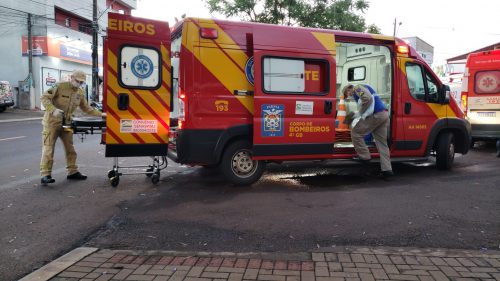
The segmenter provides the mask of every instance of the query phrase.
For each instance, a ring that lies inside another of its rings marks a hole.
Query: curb
[[[26,121],[37,120],[41,120],[44,118],[42,117],[35,117],[31,118],[15,119],[0,120],[0,123],[17,122]]]
[[[81,247],[75,249],[44,266],[37,270],[31,273],[19,280],[20,281],[46,281],[50,279],[63,271],[80,260],[89,255],[100,249],[97,248]]]

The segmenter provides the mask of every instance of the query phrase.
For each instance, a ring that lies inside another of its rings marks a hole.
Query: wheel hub
[[[249,151],[239,151],[239,152],[235,154],[232,160],[232,168],[235,173],[239,175],[247,175],[252,173],[255,168],[254,162],[251,158]]]

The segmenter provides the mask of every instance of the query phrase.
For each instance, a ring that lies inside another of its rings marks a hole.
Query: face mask
[[[72,86],[76,88],[81,86],[82,85],[78,82],[74,80],[73,80],[70,82]]]

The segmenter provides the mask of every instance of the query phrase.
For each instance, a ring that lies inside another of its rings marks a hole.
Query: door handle
[[[129,107],[129,95],[125,93],[121,93],[119,94],[118,95],[117,102],[117,106],[119,110],[127,110]]]
[[[332,112],[333,105],[332,101],[326,100],[325,102],[324,109],[324,113],[327,114],[331,114]]]
[[[404,110],[405,114],[410,114],[411,110],[411,104],[412,106],[411,102],[406,102],[405,104],[405,108]]]

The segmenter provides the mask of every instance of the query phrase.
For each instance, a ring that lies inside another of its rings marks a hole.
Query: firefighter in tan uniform
[[[40,167],[41,177],[41,183],[44,185],[55,182],[51,175],[53,163],[54,148],[57,138],[61,138],[64,147],[68,172],[67,179],[81,180],[85,180],[87,176],[79,172],[76,163],[77,154],[73,145],[73,131],[62,126],[70,126],[72,121],[72,115],[77,107],[87,114],[97,116],[104,116],[106,115],[88,105],[83,91],[81,87],[86,79],[85,73],[81,71],[74,71],[69,82],[62,82],[57,84],[42,95],[41,101],[46,110],[43,119],[42,144],[43,146]]]
[[[345,97],[352,96],[358,103],[359,112],[354,115],[352,111],[346,118],[346,122],[350,123],[353,119],[358,121],[354,125],[351,132],[351,139],[358,157],[353,159],[363,162],[369,162],[372,158],[364,139],[367,134],[372,133],[378,151],[380,156],[381,172],[380,176],[386,178],[393,175],[390,157],[390,151],[387,142],[389,123],[389,116],[386,107],[380,98],[370,86],[366,85],[347,85],[342,91]]]

